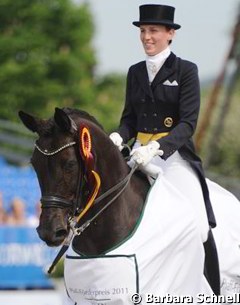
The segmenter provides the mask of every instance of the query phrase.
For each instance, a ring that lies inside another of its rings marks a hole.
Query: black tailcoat
[[[201,184],[205,201],[209,222],[212,228],[216,225],[215,218],[209,198],[209,194],[202,166],[201,159],[196,155],[192,137],[196,128],[199,113],[200,103],[200,90],[198,72],[197,66],[193,63],[182,59],[171,53],[158,73],[150,86],[145,61],[140,62],[130,67],[127,78],[126,98],[125,105],[120,122],[119,132],[125,143],[132,138],[136,137],[138,132],[148,133],[153,134],[165,132],[169,132],[168,135],[158,140],[160,147],[164,153],[162,157],[165,160],[177,150],[183,158],[188,161],[197,174]]]

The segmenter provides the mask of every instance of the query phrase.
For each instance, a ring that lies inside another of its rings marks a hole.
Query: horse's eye
[[[67,171],[71,171],[77,168],[77,161],[75,160],[71,160],[67,161],[64,165],[64,170]]]

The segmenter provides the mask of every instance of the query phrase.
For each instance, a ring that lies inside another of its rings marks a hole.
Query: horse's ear
[[[19,116],[24,125],[31,131],[34,132],[38,132],[39,128],[39,125],[40,119],[38,119],[31,115],[25,112],[20,110],[18,113]]]
[[[76,132],[77,128],[76,124],[75,123],[71,118],[64,110],[59,108],[55,108],[55,110],[54,119],[59,128],[61,128],[61,130],[66,131],[73,133]]]

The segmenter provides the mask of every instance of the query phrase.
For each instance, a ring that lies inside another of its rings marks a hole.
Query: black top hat
[[[174,23],[174,14],[175,8],[171,6],[163,5],[151,4],[149,5],[141,5],[139,8],[140,20],[138,21],[134,21],[133,24],[134,25],[138,27],[143,24],[151,24],[164,25],[166,26],[178,30],[181,26],[179,25]]]

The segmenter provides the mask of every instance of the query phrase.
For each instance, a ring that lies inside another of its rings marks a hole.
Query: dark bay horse
[[[68,108],[62,109],[56,108],[54,117],[48,120],[41,120],[21,111],[19,113],[20,118],[27,128],[39,135],[32,157],[31,162],[37,174],[42,195],[42,210],[39,227],[37,229],[40,238],[50,246],[59,246],[68,235],[70,228],[69,219],[86,205],[88,195],[91,191],[91,183],[88,179],[86,161],[81,150],[85,135],[81,138],[80,132],[85,128],[89,133],[91,139],[85,138],[87,146],[91,140],[92,167],[98,174],[101,180],[101,184],[98,195],[100,196],[119,183],[129,174],[129,168],[121,154],[95,119],[85,112]],[[147,180],[138,175],[134,174],[122,194],[103,212],[91,224],[81,235],[74,238],[74,248],[81,252],[93,255],[101,254],[121,241],[133,230],[142,210],[149,187]],[[94,216],[121,188],[117,190],[90,208],[80,221],[79,225]]]
[[[123,262],[123,267],[119,269],[120,283],[126,282],[131,278],[130,273],[135,274],[138,270],[140,274],[152,273],[146,281],[140,281],[130,292],[139,292],[152,290],[192,294],[196,291],[206,293],[211,292],[211,288],[206,282],[203,274],[204,262],[204,255],[203,246],[199,239],[199,235],[196,229],[195,216],[189,211],[189,207],[174,189],[167,190],[164,178],[158,179],[163,197],[156,199],[153,204],[149,204],[149,184],[147,179],[137,171],[131,170],[122,155],[95,118],[83,111],[66,108],[61,109],[56,108],[53,117],[47,120],[39,119],[20,110],[19,114],[20,118],[26,127],[39,136],[35,144],[35,148],[32,155],[31,162],[37,174],[42,196],[41,200],[42,206],[39,226],[37,230],[40,238],[50,246],[58,246],[71,240],[73,231],[72,248],[77,254],[92,257],[102,257],[111,249],[115,249],[131,235],[138,236],[140,243],[140,251],[143,255],[139,260],[142,264],[138,266],[133,261],[130,268],[129,262]],[[107,272],[101,268],[104,264],[93,269],[99,272],[96,278],[115,278],[114,268],[110,268],[110,273],[105,277],[101,275]],[[92,289],[71,288],[71,277],[68,281],[74,305],[83,302],[74,299],[75,291],[88,292]],[[140,233],[136,234],[139,222],[147,224],[146,234],[140,225]],[[124,293],[129,289],[118,285],[114,292]],[[126,300],[118,303],[97,302],[83,304],[126,304]],[[78,283],[85,276],[81,274],[76,275],[74,283]],[[71,276],[77,268],[69,266],[67,274]],[[131,260],[135,255],[121,255],[121,259],[127,258]],[[119,297],[105,288],[105,293],[111,294],[112,298]],[[125,265],[134,271],[124,272]],[[91,277],[88,283],[95,282]],[[89,276],[89,269],[84,267]],[[171,203],[171,195],[175,198]],[[151,241],[156,249],[152,249]],[[169,276],[169,268],[173,269]],[[158,278],[158,285],[156,279],[156,273]],[[87,283],[83,282],[81,287]]]

